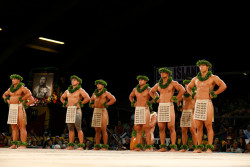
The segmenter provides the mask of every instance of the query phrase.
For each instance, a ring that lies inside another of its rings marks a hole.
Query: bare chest
[[[160,88],[160,86],[158,86],[158,90],[160,93],[161,94],[172,93],[174,91],[174,87],[173,84],[169,84],[167,88],[163,89],[164,88]]]
[[[23,93],[22,88],[18,89],[18,90],[14,92],[10,92],[10,96],[12,97],[17,96],[21,96]]]
[[[137,91],[135,91],[135,94],[137,98],[145,98],[149,97],[149,92],[150,91],[146,90],[142,92],[141,93]]]
[[[197,85],[197,88],[207,88],[214,87],[215,84],[211,76],[210,78],[205,81],[199,81],[198,78],[195,82],[196,87]]]
[[[71,93],[67,92],[67,97],[68,99],[73,98],[77,98],[81,97],[81,95],[79,91],[75,91],[77,92]]]

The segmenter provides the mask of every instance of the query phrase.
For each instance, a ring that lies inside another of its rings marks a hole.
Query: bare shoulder
[[[219,76],[215,75],[212,75],[211,78],[214,79],[220,79]]]

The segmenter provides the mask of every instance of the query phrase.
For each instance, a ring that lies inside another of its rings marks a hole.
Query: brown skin
[[[195,104],[195,99],[192,99],[191,96],[187,97],[187,98],[183,96],[183,109],[181,109],[181,111],[186,110],[194,110]],[[192,119],[192,127],[189,128],[190,131],[192,135],[193,143],[195,145],[197,145],[197,137],[195,121],[196,120]],[[188,127],[182,127],[182,139],[183,145],[186,145],[187,143],[188,135],[187,137]],[[187,152],[185,151],[187,150],[184,149],[180,150],[180,152]],[[193,152],[195,153],[197,152],[196,148]],[[185,88],[187,88],[187,85],[189,84],[185,84]],[[176,105],[179,105],[179,101],[178,104]]]
[[[103,107],[103,103],[107,102],[106,104],[109,106],[114,104],[116,101],[115,97],[109,92],[107,90],[106,92],[101,95],[102,96],[96,97],[94,93],[93,93],[91,98],[91,102],[94,101],[94,103],[92,106],[92,108],[103,108],[102,123],[102,127],[95,127],[95,129],[96,135],[95,133],[96,144],[100,144],[101,137],[101,133],[102,131],[103,139],[104,144],[107,144],[108,139],[107,128],[108,117],[108,113],[104,106]],[[99,84],[97,84],[97,88],[100,93],[103,90],[104,86],[105,85]],[[102,148],[101,150],[107,150],[106,148]],[[98,150],[98,148],[94,148],[93,150]]]
[[[216,85],[219,87],[215,92],[216,96],[217,95],[223,92],[227,87],[225,83],[217,76],[215,75],[211,75],[210,78],[205,81],[199,81],[197,77],[194,77],[188,85],[187,88],[187,92],[190,94],[192,94],[192,89],[195,85],[197,88],[197,92],[194,98],[198,100],[203,99],[211,99],[213,98],[210,93],[214,88],[215,84]],[[213,133],[212,123],[214,111],[213,104],[211,103],[209,103],[208,108],[207,119],[206,121],[196,120],[195,120],[197,128],[197,132],[198,142],[199,145],[202,144],[203,126],[203,124],[204,122],[207,129],[208,143],[208,144],[212,145],[213,141],[214,131]],[[209,69],[209,66],[205,65],[200,65],[200,70],[202,78],[203,77],[205,77]],[[205,152],[209,153],[213,152],[209,149]],[[198,153],[203,151],[199,149]]]
[[[150,123],[150,111],[148,107],[147,102],[150,98],[149,92],[150,90],[149,86],[144,92],[140,93],[136,90],[136,88],[133,89],[129,97],[130,102],[134,101],[134,97],[136,97],[136,102],[134,105],[134,107],[146,107],[146,111],[145,116],[146,114],[146,124],[139,124],[135,125],[135,129],[137,132],[137,144],[142,144],[142,140],[141,142],[142,136],[142,130],[144,130],[145,131],[146,139],[147,144],[150,145],[151,143],[151,139],[150,128],[151,130]],[[140,89],[141,89],[146,85],[147,81],[142,79],[139,80]],[[135,151],[141,151],[141,149],[140,148],[136,148]],[[150,149],[146,149],[145,151],[150,151]]]
[[[155,92],[159,91],[160,93],[160,99],[156,102],[160,103],[163,103],[174,102],[172,99],[175,89],[178,90],[178,95],[175,97],[179,100],[177,101],[180,101],[185,91],[184,87],[177,82],[176,81],[172,81],[166,89],[162,89],[160,88],[158,83],[152,88],[150,92],[150,95],[154,100],[155,96]],[[175,144],[176,140],[175,121],[175,117],[174,106],[172,106],[170,116],[171,114],[171,120],[168,124],[168,129],[170,130],[171,142],[173,144]],[[166,136],[165,132],[166,124],[165,122],[158,122],[158,124],[160,132],[160,136],[161,144],[165,144],[165,140]],[[165,84],[167,82],[169,75],[168,73],[163,72],[161,73],[161,77],[163,80],[163,84]],[[162,152],[166,151],[166,148],[161,148],[161,149],[157,151]],[[176,150],[172,149],[169,151],[173,152]]]
[[[26,123],[26,113],[23,109],[23,106],[19,106],[18,113],[18,123],[16,124],[11,124],[13,141],[17,141],[19,138],[19,128],[20,130],[20,137],[22,142],[26,142],[27,138]],[[33,98],[31,93],[30,90],[23,86],[15,92],[13,93],[10,92],[10,89],[9,89],[3,94],[2,98],[4,99],[8,96],[10,96],[10,98],[11,99],[7,100],[8,104],[20,104],[19,97],[23,96],[22,100],[26,100],[29,101],[25,104],[28,106],[34,103],[34,98]],[[20,80],[18,79],[12,79],[12,83],[14,86],[15,89],[18,84],[19,84]],[[17,147],[18,146],[13,144],[11,147],[8,148],[12,149],[16,149]],[[24,149],[27,147],[22,145],[17,149]]]
[[[75,104],[78,108],[80,107],[78,102],[82,100],[83,98],[82,104],[85,104],[89,102],[90,100],[90,98],[88,94],[84,89],[80,88],[80,89],[71,94],[66,91],[64,93],[61,97],[60,99],[62,103],[64,103],[66,98],[68,99],[68,103],[67,103],[66,107],[71,106],[75,106]],[[74,129],[69,129],[69,142],[73,143],[74,141],[75,134]],[[79,129],[78,132],[78,136],[80,144],[82,144],[84,139],[84,135],[81,129]],[[71,83],[73,87],[73,89],[77,86],[79,85],[79,81],[75,79],[72,79]],[[71,150],[75,149],[71,146],[70,146],[66,149]],[[79,147],[78,150],[83,150],[83,148],[81,147]]]

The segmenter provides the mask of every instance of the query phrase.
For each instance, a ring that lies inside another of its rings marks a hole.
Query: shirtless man
[[[94,109],[92,120],[92,127],[96,128],[95,129],[96,134],[95,135],[96,143],[93,150],[107,150],[109,146],[108,145],[107,143],[108,141],[107,127],[108,123],[108,114],[107,110],[108,106],[109,106],[115,103],[116,101],[115,97],[109,92],[107,90],[105,87],[107,86],[107,82],[106,82],[103,80],[97,80],[96,79],[95,84],[97,87],[97,88],[92,95],[91,100],[89,104],[91,108],[95,108]],[[100,144],[101,136],[101,132],[102,132],[104,144]]]
[[[225,83],[217,76],[212,74],[212,72],[208,69],[212,67],[212,64],[205,60],[200,60],[195,64],[200,67],[200,71],[197,76],[193,78],[187,87],[187,92],[192,95],[192,89],[195,85],[197,88],[197,92],[195,96],[194,97],[196,100],[194,115],[195,122],[197,127],[198,148],[198,152],[201,153],[204,146],[202,144],[203,126],[204,122],[207,130],[208,142],[206,146],[207,150],[206,153],[211,153],[213,148],[213,144],[212,146],[214,133],[213,131],[212,124],[214,117],[214,110],[213,105],[211,100],[212,98],[216,98],[218,94],[222,93],[227,87]],[[215,85],[217,85],[220,87],[215,91],[213,91]]]
[[[63,106],[68,108],[67,111],[68,109],[67,113],[69,112],[69,108],[73,107],[74,105],[73,110],[76,110],[76,114],[73,123],[66,122],[68,127],[69,133],[69,137],[68,150],[73,150],[74,148],[74,140],[75,134],[74,127],[76,128],[78,135],[79,141],[78,148],[79,146],[78,150],[83,150],[83,147],[85,147],[84,142],[83,144],[84,136],[83,132],[81,128],[82,118],[82,114],[81,107],[83,107],[83,105],[89,102],[90,98],[88,94],[85,90],[81,88],[82,81],[83,80],[75,75],[74,75],[70,78],[71,80],[71,86],[69,86],[68,90],[66,90],[63,94],[60,99],[63,104]],[[69,101],[66,101],[66,97],[67,99]],[[82,100],[83,98],[83,102]]]
[[[185,88],[176,81],[173,81],[171,76],[170,76],[173,72],[165,68],[161,68],[160,67],[159,72],[161,74],[161,78],[157,84],[152,88],[150,92],[150,95],[154,100],[155,98],[155,102],[159,103],[158,114],[158,124],[160,132],[160,139],[161,143],[160,147],[159,152],[165,152],[167,147],[165,143],[166,133],[165,135],[166,122],[168,122],[168,128],[170,131],[171,145],[170,143],[171,152],[174,152],[177,147],[176,142],[175,120],[175,115],[174,106],[173,104],[174,100],[172,99],[175,89],[178,90],[178,94],[176,97],[177,100],[180,100],[185,92]],[[156,92],[159,91],[161,96],[157,97],[155,96],[155,92]]]
[[[20,149],[25,149],[27,145],[27,133],[26,128],[27,120],[26,113],[24,107],[34,103],[34,99],[29,89],[25,87],[23,83],[21,82],[23,79],[20,75],[14,74],[10,76],[11,81],[12,79],[12,84],[8,90],[4,93],[2,97],[3,97],[4,101],[10,105],[10,111],[8,112],[11,112],[11,110],[12,106],[16,106],[17,111],[18,110],[17,118],[11,119],[15,121],[13,122],[9,120],[12,114],[10,113],[9,114],[8,123],[9,124],[11,124],[13,141],[11,147],[8,148],[12,149],[16,149],[19,144],[21,146],[17,148]],[[18,142],[19,136],[19,128],[20,130],[20,134],[21,142]]]
[[[192,93],[192,97],[189,93],[185,92],[183,96],[183,100],[182,102],[183,104],[181,109],[180,109],[182,112],[181,122],[182,134],[182,144],[180,152],[186,152],[186,151],[188,148],[187,142],[188,136],[187,137],[188,127],[191,133],[194,146],[193,145],[194,151],[192,152],[196,153],[197,151],[196,147],[197,145],[197,137],[195,121],[193,118],[194,107],[195,105],[195,100],[193,97],[194,93],[195,95],[195,91],[193,88]],[[190,80],[184,80],[183,83],[185,86],[186,89],[187,87],[187,86],[190,82]],[[179,106],[181,101],[180,101],[176,104]],[[185,113],[186,115],[189,118],[185,118]]]
[[[140,82],[139,83],[136,88],[133,89],[129,97],[130,103],[131,101],[131,106],[136,108],[135,111],[135,119],[134,121],[135,129],[137,132],[137,143],[135,151],[142,151],[143,149],[142,140],[141,142],[142,136],[142,130],[144,130],[145,131],[146,139],[145,151],[150,151],[152,148],[151,142],[150,123],[150,112],[149,105],[151,104],[149,101],[150,97],[149,93],[150,89],[151,89],[147,83],[149,80],[150,79],[146,76],[140,75],[136,77],[138,78],[136,79]],[[136,100],[133,98],[136,97]],[[143,112],[145,113],[140,113]]]

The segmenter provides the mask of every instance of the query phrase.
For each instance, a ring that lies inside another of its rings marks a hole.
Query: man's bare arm
[[[177,88],[178,94],[178,96],[177,94],[176,99],[178,99],[179,102],[181,100],[183,95],[184,95],[185,91],[185,89],[182,85],[177,82],[175,82],[174,86],[176,90]]]
[[[220,87],[213,93],[216,95],[220,94],[221,93],[227,89],[227,87],[223,80],[221,80],[218,76],[214,76],[214,79],[215,83]]]
[[[153,100],[154,99],[155,99],[156,96],[159,96],[158,92],[157,94],[158,87],[158,83],[156,84],[155,85],[153,88],[152,87],[149,93],[149,94]]]
[[[130,103],[131,102],[135,101],[134,100],[135,94],[135,88],[134,88],[129,96]]]
[[[60,98],[60,100],[63,104],[64,103],[66,98],[67,98],[67,89],[62,95]]]
[[[90,100],[89,94],[83,89],[81,89],[80,93],[83,98],[82,104],[85,104],[89,102]]]
[[[187,91],[191,96],[192,94],[192,89],[195,85],[195,83],[196,77],[194,77],[188,85],[187,87]]]
[[[9,89],[3,94],[2,98],[4,99],[10,95],[10,89]]]
[[[24,95],[24,97],[23,95],[22,100],[26,100],[30,98],[32,96],[31,92],[28,88],[24,87],[22,88]]]
[[[115,103],[116,101],[116,99],[111,93],[107,92],[107,97],[109,100],[109,102],[107,102],[108,107],[109,106]]]

